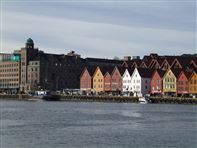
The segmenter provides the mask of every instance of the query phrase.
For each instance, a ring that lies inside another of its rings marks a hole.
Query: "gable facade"
[[[100,92],[104,91],[104,77],[99,67],[97,67],[93,76],[93,90],[96,92]]]
[[[151,94],[160,93],[162,93],[163,87],[162,83],[162,79],[157,71],[155,71],[151,79],[150,86],[151,90]]]
[[[122,77],[117,67],[115,67],[113,73],[112,71],[111,80],[111,91],[122,91],[122,84],[123,86],[122,81]]]
[[[196,94],[197,96],[197,73],[195,72],[194,71],[189,80],[189,93],[192,94]]]
[[[104,91],[107,92],[111,91],[111,75],[107,72],[104,77]]]
[[[131,85],[132,91],[135,97],[136,95],[139,96],[142,94],[141,89],[141,77],[137,69],[136,67],[131,77]]]
[[[122,87],[123,92],[132,92],[131,76],[128,70],[129,69],[126,69],[123,75],[122,79],[123,85],[123,89]]]
[[[87,69],[88,68],[85,68],[83,73],[82,74],[80,78],[80,90],[83,91],[91,90],[92,88],[92,78],[89,73]]]
[[[175,93],[176,95],[176,78],[172,71],[169,69],[168,69],[165,74],[163,78],[163,92],[166,93]]]

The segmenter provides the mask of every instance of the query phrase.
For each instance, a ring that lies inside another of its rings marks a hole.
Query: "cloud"
[[[42,15],[11,11],[5,11],[3,18],[3,30],[0,31],[3,32],[3,49],[7,51],[24,46],[25,41],[28,37],[32,37],[37,47],[46,52],[63,53],[69,52],[69,50],[75,50],[84,57],[90,56],[99,57],[111,58],[115,56],[123,57],[125,55],[141,55],[148,54],[151,52],[155,52],[163,54],[192,53],[196,52],[195,36],[195,32],[191,31],[178,30],[166,29],[161,29],[146,27],[138,27],[128,26],[117,24],[106,23],[77,20],[47,16]]]

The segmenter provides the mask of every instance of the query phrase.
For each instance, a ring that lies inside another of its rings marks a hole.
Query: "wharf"
[[[94,96],[76,95],[60,95],[60,101],[85,102],[106,102],[123,103],[138,103],[139,98],[137,97],[116,96],[100,96],[96,95]],[[155,103],[174,104],[196,104],[197,106],[197,98],[191,98],[173,97],[150,97],[151,103]],[[14,95],[0,94],[0,100],[14,100],[23,101],[27,101],[33,98],[35,98],[34,97],[24,94],[21,95],[21,94]]]

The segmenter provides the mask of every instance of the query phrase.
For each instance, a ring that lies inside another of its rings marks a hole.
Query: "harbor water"
[[[91,103],[67,102],[48,102],[8,101],[0,101],[0,110],[1,114],[0,118],[1,122],[0,129],[0,147],[3,148],[197,148],[197,105],[154,104],[121,103],[99,103],[95,102]]]

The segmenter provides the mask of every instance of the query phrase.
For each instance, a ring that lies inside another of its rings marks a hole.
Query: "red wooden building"
[[[162,80],[164,75],[166,71],[160,70],[155,70],[152,76],[150,84],[151,90],[151,94],[155,95],[156,94],[161,94],[163,91],[163,80]]]
[[[114,68],[113,66],[100,66],[100,69],[104,77],[104,91],[107,92],[111,91],[111,74]]]
[[[126,68],[122,67],[115,67],[111,75],[111,91],[122,91],[122,76],[124,73]]]
[[[185,71],[181,71],[181,72],[178,77],[177,80],[177,95],[180,95],[189,94],[189,79],[191,75],[191,73]]]
[[[109,72],[105,72],[107,73],[104,75],[104,91],[107,92],[111,91],[111,76]]]
[[[91,91],[93,87],[92,77],[95,71],[97,66],[88,66],[90,67],[85,67],[80,77],[80,90],[83,91]]]

